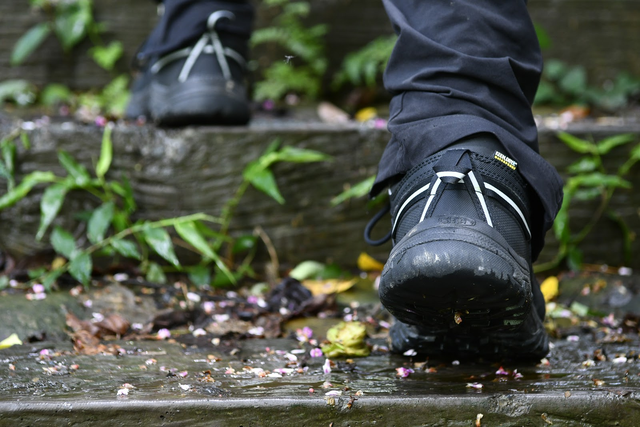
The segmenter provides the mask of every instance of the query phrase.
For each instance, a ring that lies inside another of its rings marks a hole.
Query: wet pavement
[[[405,356],[378,353],[351,361],[335,360],[330,373],[324,372],[325,357],[309,358],[309,350],[293,339],[256,339],[239,342],[238,348],[191,348],[163,341],[110,342],[121,346],[121,355],[82,356],[74,354],[71,345],[39,346],[24,345],[2,350],[0,354],[0,425],[87,425],[95,423],[114,425],[249,425],[380,425],[472,425],[481,413],[481,425],[493,426],[550,425],[594,426],[609,425],[634,426],[640,421],[639,387],[640,361],[632,351],[639,342],[597,344],[586,336],[577,341],[557,340],[547,362],[536,366],[511,364],[503,367],[494,364],[461,362],[430,362]],[[399,367],[410,367],[415,371],[405,379],[396,375]],[[589,362],[595,351],[602,351],[608,360]]]
[[[549,317],[553,347],[548,357],[537,364],[473,362],[448,360],[438,361],[407,355],[394,355],[386,351],[385,329],[371,330],[367,341],[374,351],[368,357],[350,359],[311,357],[316,346],[299,340],[291,333],[288,338],[266,339],[212,339],[209,335],[195,338],[189,329],[173,329],[169,340],[152,339],[154,334],[130,340],[103,340],[105,353],[94,355],[77,354],[70,341],[51,334],[46,340],[0,350],[0,425],[69,425],[302,426],[476,426],[640,426],[640,342],[637,325],[638,277],[580,275],[562,279],[561,294]],[[55,292],[42,301],[28,301],[32,310],[42,313],[39,322],[54,323],[59,330],[66,310],[85,318],[98,308],[103,312],[129,300],[131,295],[119,287],[106,287],[79,298]],[[19,302],[26,301],[25,294],[2,295],[0,339],[23,322],[15,316],[16,310],[29,313]],[[342,318],[298,318],[285,325],[286,332],[309,326],[320,341],[328,328],[338,323]],[[353,299],[360,301],[361,309],[376,302],[369,291],[356,288],[339,296],[339,305],[346,308]],[[136,296],[129,314],[144,322],[142,307],[152,310],[144,296]],[[19,330],[22,337],[42,328],[42,323]],[[586,307],[590,314],[575,315]],[[85,307],[89,296],[95,305]]]

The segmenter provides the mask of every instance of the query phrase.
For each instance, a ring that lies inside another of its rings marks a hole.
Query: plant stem
[[[166,219],[150,222],[146,222],[134,225],[114,235],[104,239],[94,244],[81,252],[83,252],[90,255],[96,251],[105,247],[112,243],[115,240],[119,240],[148,228],[162,228],[172,226],[183,223],[197,221],[206,221],[216,223],[221,223],[221,219],[202,213],[195,214],[174,218]],[[54,270],[61,274],[67,271],[70,265],[70,261],[66,261],[63,265]],[[29,284],[35,283],[40,277],[30,281]]]

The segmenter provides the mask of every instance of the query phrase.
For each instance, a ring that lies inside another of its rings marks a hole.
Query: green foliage
[[[123,55],[123,47],[121,42],[117,41],[113,41],[107,46],[95,46],[88,51],[90,55],[99,66],[108,71],[113,70],[117,61]]]
[[[14,47],[11,58],[11,65],[20,65],[37,49],[38,49],[51,33],[55,35],[64,51],[68,52],[85,39],[89,38],[95,46],[89,52],[98,65],[110,71],[122,54],[122,45],[118,42],[112,42],[109,46],[105,46],[100,39],[100,34],[104,32],[105,26],[95,21],[93,14],[93,0],[68,0],[64,1],[46,0],[36,1],[30,0],[31,6],[40,11],[45,18],[45,22],[38,23],[24,34],[18,41]]]
[[[352,186],[341,193],[335,197],[330,202],[331,206],[336,206],[346,201],[353,198],[358,198],[366,196],[370,191],[375,181],[376,176],[374,175]]]
[[[560,243],[560,247],[555,259],[548,263],[536,266],[536,271],[541,271],[558,266],[562,261],[566,260],[569,267],[575,270],[579,269],[582,261],[582,253],[579,246],[600,219],[604,216],[611,218],[619,225],[623,236],[623,245],[626,263],[630,263],[631,257],[630,249],[633,235],[628,227],[617,213],[611,209],[609,205],[615,191],[619,189],[632,189],[631,183],[625,179],[631,169],[640,159],[640,143],[631,149],[631,153],[627,160],[613,173],[609,172],[605,169],[603,158],[615,148],[634,142],[637,138],[632,134],[626,134],[609,137],[597,142],[585,140],[566,133],[560,132],[557,137],[575,152],[584,155],[566,169],[569,175],[564,186],[564,199],[553,226],[555,236]],[[570,212],[571,207],[578,202],[593,201],[599,199],[599,203],[588,223],[578,232],[572,231]]]
[[[302,21],[310,13],[310,4],[306,1],[272,0],[264,0],[263,5],[270,9],[275,7],[279,12],[271,26],[254,31],[250,41],[252,47],[264,44],[276,45],[285,52],[285,61],[271,64],[263,73],[263,80],[256,83],[254,98],[259,101],[267,99],[279,100],[289,93],[294,92],[314,99],[318,96],[321,80],[327,66],[327,61],[325,55],[323,38],[327,31],[327,25],[316,25],[310,28],[305,27]]]
[[[232,198],[225,205],[219,218],[200,213],[155,221],[143,220],[133,222],[132,217],[136,208],[132,189],[125,177],[112,180],[108,173],[113,159],[112,126],[107,126],[104,132],[100,156],[91,172],[66,152],[59,150],[58,161],[67,173],[62,177],[48,171],[37,171],[26,175],[17,186],[13,177],[15,170],[15,133],[2,140],[3,157],[0,172],[8,182],[8,190],[0,199],[0,210],[8,208],[22,200],[37,184],[44,184],[45,188],[40,201],[40,224],[36,237],[39,241],[45,238],[64,205],[67,194],[80,191],[91,195],[97,203],[96,207],[79,219],[86,222],[86,237],[75,236],[57,224],[48,235],[49,242],[56,253],[66,260],[62,265],[54,267],[49,271],[41,271],[33,280],[40,280],[49,289],[63,273],[68,273],[86,286],[90,283],[94,258],[104,253],[117,255],[137,262],[149,281],[166,282],[165,269],[184,271],[199,285],[225,286],[234,284],[244,276],[253,274],[250,264],[256,251],[256,236],[242,236],[233,239],[227,232],[237,205],[248,187],[253,186],[280,203],[284,202],[270,167],[279,162],[302,163],[325,161],[330,157],[316,151],[287,146],[280,148],[278,140],[271,144],[262,156],[247,165],[243,173],[243,181]],[[175,244],[179,241],[182,248],[187,248],[200,256],[200,262],[194,266],[184,266],[175,252]],[[150,257],[152,253],[170,264],[164,268]],[[244,259],[236,267],[232,257],[244,253]],[[179,237],[171,237],[171,230]]]
[[[546,31],[542,26],[538,24],[534,24],[534,26],[536,34],[541,50],[545,50],[552,46],[551,38],[550,37]]]
[[[40,96],[40,103],[48,107],[52,107],[56,105],[64,103],[69,104],[73,101],[74,97],[73,93],[67,86],[60,84],[53,83],[48,85],[41,91]]]
[[[114,79],[99,92],[88,92],[79,95],[73,104],[79,108],[85,108],[89,115],[94,115],[103,114],[110,117],[121,117],[124,113],[129,99],[130,93],[128,89],[129,78],[126,74],[122,74]]]
[[[6,101],[11,101],[22,106],[31,104],[36,98],[36,89],[32,84],[25,80],[19,79],[15,79],[11,80],[7,80],[0,82],[0,105]]]
[[[355,86],[363,86],[374,87],[378,81],[378,77],[382,75],[386,67],[397,39],[397,35],[389,35],[387,36],[381,36],[372,41],[356,52],[351,53],[347,55],[343,62],[340,70],[334,77],[332,85],[335,88],[340,88],[344,83],[349,83]]]
[[[581,66],[570,66],[562,61],[553,59],[547,61],[534,103],[538,105],[562,105],[579,104],[591,106],[607,112],[614,112],[628,105],[629,100],[640,93],[640,80],[622,72],[612,81],[608,81],[600,88],[589,85],[585,68]]]
[[[38,100],[47,108],[62,104],[85,110],[84,117],[94,117],[100,114],[119,118],[124,112],[128,98],[128,77],[125,75],[115,76],[115,67],[118,60],[123,56],[123,47],[121,42],[115,40],[106,45],[100,37],[106,28],[104,24],[95,21],[93,13],[93,0],[30,0],[31,6],[39,12],[44,21],[37,24],[25,33],[15,44],[11,57],[11,64],[15,66],[24,63],[44,42],[53,33],[65,52],[69,52],[87,38],[93,46],[86,53],[102,68],[114,74],[114,78],[104,89],[76,96],[66,86],[54,83],[46,86],[37,97],[36,90],[30,83],[23,80],[11,80],[0,83],[0,104],[6,101],[14,102],[22,106],[32,104]]]

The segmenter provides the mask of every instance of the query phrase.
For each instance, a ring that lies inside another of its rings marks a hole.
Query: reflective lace
[[[155,74],[159,72],[165,66],[179,59],[187,58],[177,79],[181,82],[185,82],[197,60],[201,54],[211,54],[215,55],[222,71],[223,76],[227,80],[232,80],[232,77],[227,57],[236,61],[242,68],[246,68],[246,62],[242,56],[233,49],[223,46],[215,27],[216,23],[223,18],[231,20],[235,20],[235,15],[227,10],[212,12],[207,21],[207,31],[200,38],[193,47],[188,47],[171,53],[161,58],[151,67],[150,71]]]
[[[487,203],[486,198],[488,192],[502,201],[505,205],[521,221],[530,239],[531,232],[523,211],[514,200],[493,185],[485,183],[480,173],[474,170],[468,151],[463,149],[455,149],[445,152],[433,167],[434,174],[429,183],[421,186],[405,199],[395,215],[391,230],[383,239],[373,240],[370,235],[372,230],[380,219],[391,209],[389,204],[370,220],[365,229],[364,237],[367,244],[377,246],[385,243],[393,237],[394,241],[399,221],[408,208],[418,202],[427,199],[418,223],[432,216],[436,205],[443,193],[447,185],[465,185],[475,206],[479,218],[483,219],[489,226],[494,227]]]

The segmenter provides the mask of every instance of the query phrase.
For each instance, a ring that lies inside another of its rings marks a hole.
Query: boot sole
[[[250,119],[250,110],[249,105],[241,90],[236,85],[228,86],[229,82],[222,79],[212,79],[200,78],[187,80],[186,82],[174,84],[168,87],[158,84],[152,84],[150,91],[150,104],[151,116],[155,123],[162,126],[211,125],[246,125]]]
[[[490,361],[506,360],[529,361],[538,361],[549,353],[548,336],[541,321],[535,312],[531,311],[519,329],[511,332],[498,332],[482,334],[469,334],[464,331],[456,333],[431,331],[397,322],[392,326],[389,335],[392,352],[403,353],[410,349],[421,355],[441,359],[463,359],[476,360],[480,358]]]
[[[401,322],[430,330],[437,334],[454,332],[472,335],[477,332],[506,332],[518,330],[532,309],[531,279],[528,263],[513,251],[501,235],[485,223],[467,218],[456,217],[457,226],[451,226],[450,216],[426,219],[415,226],[392,250],[381,277],[379,294],[382,304]]]

